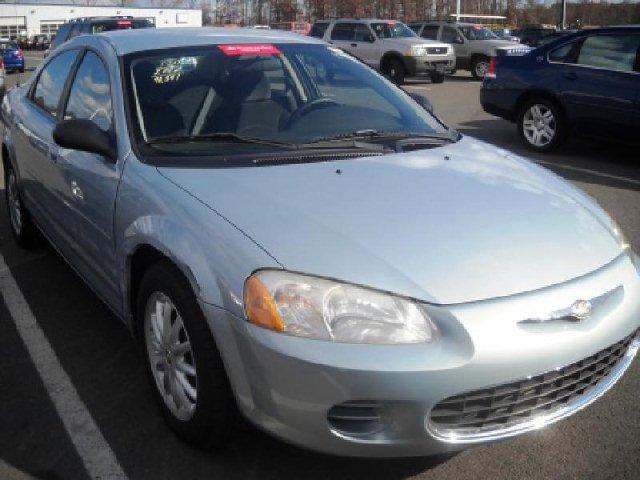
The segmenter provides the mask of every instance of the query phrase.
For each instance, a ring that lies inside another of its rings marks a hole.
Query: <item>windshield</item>
[[[404,24],[402,22],[394,21],[386,21],[388,22],[372,23],[371,26],[377,37],[382,39],[389,38],[417,37],[416,33]]]
[[[438,134],[450,132],[440,122],[418,105],[406,94],[369,68],[337,48],[320,45],[281,44],[246,44],[197,47],[142,52],[125,57],[134,124],[141,145],[157,152],[185,155],[220,155],[273,151],[286,145],[290,147],[360,131],[426,134]]]
[[[19,49],[18,45],[14,42],[0,42],[0,50],[17,49],[15,50]]]
[[[481,25],[470,25],[468,26],[463,26],[459,27],[465,37],[469,40],[485,40],[498,39],[499,37],[493,32],[485,27]]]

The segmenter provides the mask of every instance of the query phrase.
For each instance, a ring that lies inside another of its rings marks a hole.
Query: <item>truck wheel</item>
[[[545,98],[533,98],[525,103],[520,110],[517,123],[519,135],[524,144],[532,150],[540,152],[548,152],[557,148],[566,139],[566,125],[563,114],[561,110],[556,103]]]
[[[391,58],[387,63],[384,73],[388,75],[391,80],[397,85],[403,85],[405,78],[405,70],[404,66],[400,60],[395,58]]]
[[[439,83],[443,83],[445,79],[445,74],[440,72],[433,72],[430,74],[431,82],[434,84]]]
[[[471,67],[471,72],[474,79],[478,80],[482,80],[485,76],[488,69],[490,60],[486,57],[476,57],[473,61]]]

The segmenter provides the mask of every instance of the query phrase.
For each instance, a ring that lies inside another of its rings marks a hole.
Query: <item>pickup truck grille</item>
[[[447,47],[428,47],[427,49],[427,53],[429,54],[436,55],[443,55],[447,53]]]
[[[453,434],[472,435],[476,433],[498,432],[531,420],[540,415],[546,415],[560,409],[576,398],[586,394],[600,382],[608,376],[625,355],[638,332],[638,330],[621,341],[587,358],[559,369],[525,379],[450,397],[438,403],[430,412],[430,422],[437,429]]]

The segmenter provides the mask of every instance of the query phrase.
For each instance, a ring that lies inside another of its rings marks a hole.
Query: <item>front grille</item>
[[[384,424],[382,416],[382,406],[379,402],[371,401],[349,401],[332,407],[327,414],[327,419],[330,425],[336,430],[343,434],[356,437],[374,434],[384,428]]]
[[[427,53],[430,54],[435,54],[442,55],[447,53],[447,47],[428,47],[427,49]]]
[[[430,412],[430,423],[438,430],[445,431],[450,434],[465,434],[503,430],[534,419],[539,416],[551,414],[565,406],[571,401],[587,393],[610,374],[626,353],[637,332],[635,332],[623,340],[583,360],[553,371],[510,383],[474,391],[450,397],[438,403]]]

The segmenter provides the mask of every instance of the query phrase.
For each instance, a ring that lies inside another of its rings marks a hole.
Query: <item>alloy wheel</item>
[[[154,292],[149,298],[146,305],[144,321],[145,340],[147,353],[156,386],[166,406],[177,419],[187,421],[192,417],[195,411],[197,400],[197,377],[196,366],[190,340],[181,317],[173,301],[166,294],[159,292]]]
[[[477,77],[480,78],[484,78],[487,72],[489,64],[487,61],[478,61],[475,66],[475,72]]]
[[[524,136],[529,143],[537,147],[544,147],[552,141],[556,134],[556,121],[552,111],[547,105],[541,104],[534,104],[525,111],[522,122],[523,122],[522,128]]]
[[[17,183],[17,179],[13,170],[14,169],[9,169],[7,177],[7,200],[11,225],[17,235],[20,235],[22,228],[22,207]]]

